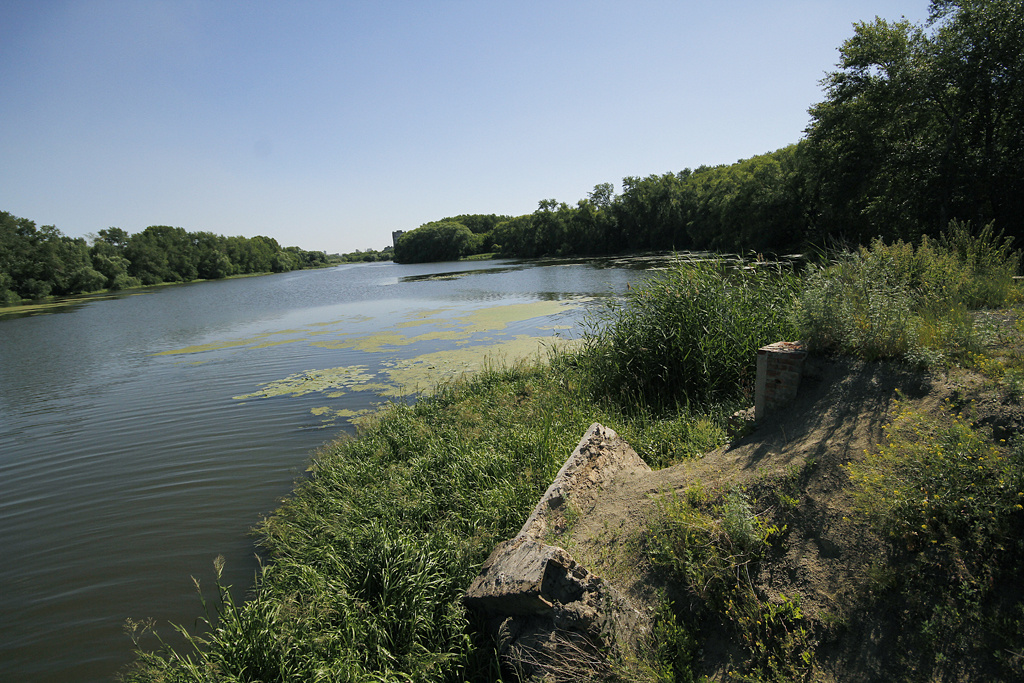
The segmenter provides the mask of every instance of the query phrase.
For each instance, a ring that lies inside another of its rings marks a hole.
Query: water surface
[[[596,299],[621,294],[649,262],[570,261],[521,263],[493,262],[418,265],[370,264],[160,288],[109,299],[81,301],[48,314],[0,319],[0,546],[5,550],[0,568],[0,681],[105,681],[131,659],[131,642],[121,629],[126,619],[155,618],[163,635],[170,636],[169,621],[192,626],[200,608],[192,577],[212,584],[214,557],[226,557],[225,581],[241,588],[250,586],[257,567],[250,530],[303,475],[311,450],[351,429],[350,417],[386,399],[422,389],[438,376],[452,376],[482,361],[485,347],[512,356],[537,347],[533,337],[574,336],[579,318]]]

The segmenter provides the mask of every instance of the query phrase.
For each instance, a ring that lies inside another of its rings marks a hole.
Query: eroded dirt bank
[[[899,620],[870,604],[871,565],[887,552],[885,543],[854,513],[846,465],[880,444],[897,402],[924,412],[936,410],[945,400],[974,405],[975,421],[1009,434],[1019,426],[1019,416],[970,373],[924,375],[899,364],[810,357],[798,396],[787,408],[772,413],[748,433],[698,459],[657,471],[618,464],[613,477],[590,476],[593,484],[553,506],[542,535],[544,543],[565,549],[578,566],[607,582],[615,596],[624,596],[630,614],[644,615],[649,626],[658,603],[666,595],[677,601],[696,600],[647,563],[642,549],[652,521],[668,496],[681,495],[695,483],[712,492],[741,488],[758,501],[780,500],[780,491],[790,503],[785,510],[762,507],[755,512],[786,527],[766,558],[748,568],[750,584],[763,600],[782,602],[797,595],[815,646],[812,679],[828,681],[868,681],[907,676],[905,653],[894,652]],[[727,671],[739,655],[739,645],[712,623],[702,633],[701,670],[715,679],[728,679]],[[969,667],[959,679],[972,680]]]

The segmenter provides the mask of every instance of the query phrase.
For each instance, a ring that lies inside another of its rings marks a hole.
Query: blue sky
[[[334,252],[385,247],[392,232],[459,213],[525,214],[547,197],[573,204],[598,184],[638,176],[735,161],[797,142],[808,122],[807,107],[823,98],[819,81],[838,61],[837,49],[852,33],[852,23],[880,17],[921,22],[927,17],[927,0],[769,0],[669,1],[397,0],[317,2],[90,0],[3,0],[0,8],[0,209],[79,237],[114,225],[135,234],[149,225],[171,225],[229,235],[269,235],[285,245]]]

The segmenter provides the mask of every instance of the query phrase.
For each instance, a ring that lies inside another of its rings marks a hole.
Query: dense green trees
[[[31,220],[16,217],[6,212],[0,212],[0,303],[7,304],[24,298],[35,299],[72,292],[78,284],[88,284],[96,280],[85,240],[66,237],[52,226],[37,227]]]
[[[691,248],[735,252],[785,250],[797,247],[804,240],[807,224],[803,177],[801,173],[801,146],[792,145],[776,152],[758,156],[727,166],[700,169],[689,175],[683,183],[684,206],[687,212],[687,234]]]
[[[933,0],[926,25],[878,19],[854,25],[854,35],[840,47],[840,63],[823,81],[825,100],[813,106],[805,141],[728,165],[623,179],[620,196],[610,183],[602,183],[574,206],[546,198],[532,214],[512,218],[464,216],[444,220],[465,225],[482,240],[479,249],[519,257],[602,254],[651,249],[781,252],[837,240],[866,244],[874,237],[905,238],[938,234],[953,218],[982,226],[991,222],[1020,243],[1024,238],[1024,0]]]
[[[141,286],[141,280],[129,274],[130,262],[124,253],[130,237],[127,232],[119,228],[112,227],[100,231],[98,236],[94,240],[90,252],[94,269],[100,273],[107,279],[103,285],[92,289],[103,289],[118,290]],[[79,291],[94,291],[90,289],[83,289]]]
[[[839,69],[825,78],[826,100],[811,109],[812,121],[807,133],[809,183],[814,195],[814,233],[838,233],[860,242],[876,235],[908,237],[936,233],[954,217],[982,224],[992,221],[1019,240],[1024,234],[1024,4],[1019,0],[933,0],[927,27],[879,19],[855,25],[854,35],[841,47]]]
[[[494,251],[491,235],[495,226],[501,222],[510,218],[509,216],[490,214],[462,214],[457,216],[442,218],[439,222],[453,222],[461,224],[469,228],[472,233],[479,236],[478,240],[474,245],[475,253],[489,252]]]
[[[480,236],[476,235],[463,224],[449,220],[428,223],[402,235],[395,246],[394,253],[394,261],[401,263],[410,263],[455,260],[470,254],[479,253],[481,242]]]
[[[151,226],[133,236],[117,227],[100,230],[90,245],[86,239],[65,236],[53,226],[37,227],[33,221],[0,211],[0,305],[9,305],[25,299],[32,300],[108,289],[117,290],[149,284],[223,278],[231,275],[266,272],[279,272],[328,265],[325,252],[303,250],[296,247],[282,248],[274,239],[267,237],[225,237],[208,232],[190,233],[179,227]]]
[[[364,262],[393,261],[394,247],[390,245],[378,251],[374,249],[359,250],[333,256],[339,261],[346,263]]]
[[[791,249],[799,246],[807,234],[807,214],[803,158],[800,145],[791,146],[729,165],[623,179],[623,193],[616,196],[611,183],[602,183],[573,207],[550,199],[541,201],[535,213],[505,220],[495,226],[489,238],[496,250],[507,256],[529,257],[606,254],[640,250],[673,250],[761,251]]]

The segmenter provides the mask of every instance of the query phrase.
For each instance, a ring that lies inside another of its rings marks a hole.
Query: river
[[[132,643],[122,629],[127,619],[155,619],[162,636],[173,636],[170,622],[192,627],[201,610],[193,579],[210,586],[215,556],[226,557],[225,579],[242,596],[258,567],[248,530],[289,492],[317,447],[353,429],[351,418],[385,400],[401,398],[480,364],[536,351],[538,338],[578,336],[581,316],[600,299],[621,294],[652,262],[594,260],[545,262],[497,261],[414,265],[362,264],[258,277],[153,288],[106,299],[88,299],[32,316],[0,318],[0,549],[0,681],[107,681],[132,658]]]

